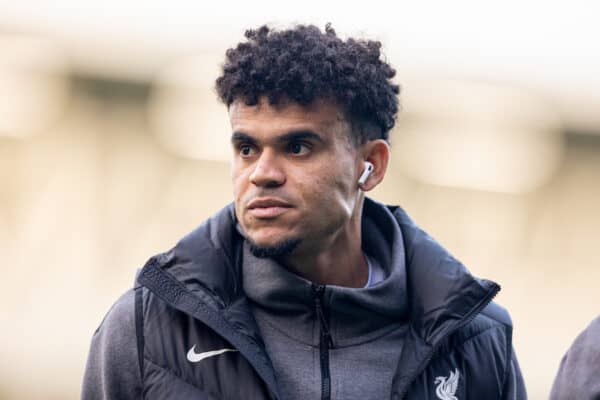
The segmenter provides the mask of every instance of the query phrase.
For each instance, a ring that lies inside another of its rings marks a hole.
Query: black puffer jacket
[[[242,287],[241,272],[242,239],[236,229],[233,207],[228,206],[179,242],[173,250],[151,258],[138,276],[135,299],[139,362],[142,379],[141,390],[145,399],[279,399],[273,370]],[[414,224],[399,207],[389,207],[401,228],[405,244],[410,314],[410,324],[392,386],[391,399],[440,399],[444,400],[485,399],[526,399],[525,390],[511,344],[512,328],[510,318],[505,310],[491,302],[499,288],[497,284],[472,277],[461,264]],[[235,349],[218,357],[208,358],[198,363],[190,363],[186,357],[192,347],[196,353],[217,349]],[[376,210],[379,204],[366,199],[365,210]]]

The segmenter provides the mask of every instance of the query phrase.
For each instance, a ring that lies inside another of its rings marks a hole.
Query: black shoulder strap
[[[143,287],[138,284],[136,278],[135,295],[135,316],[136,336],[137,340],[138,362],[139,364],[141,381],[143,382],[144,378],[144,321],[143,316]]]

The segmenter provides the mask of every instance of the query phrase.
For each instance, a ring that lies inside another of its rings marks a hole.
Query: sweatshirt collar
[[[386,207],[377,204],[378,212],[364,212],[362,222],[363,251],[376,260],[383,268],[386,276],[384,280],[370,287],[362,288],[352,288],[330,285],[325,285],[323,303],[329,321],[329,327],[335,347],[341,347],[353,345],[368,341],[395,329],[406,321],[407,308],[405,254],[402,234],[391,212]],[[303,343],[316,346],[319,341],[317,319],[315,309],[315,284],[295,274],[271,259],[256,258],[249,250],[249,246],[245,242],[243,254],[242,269],[244,291],[253,304],[254,310],[274,328]]]

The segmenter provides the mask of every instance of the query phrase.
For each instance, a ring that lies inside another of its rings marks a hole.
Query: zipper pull
[[[334,347],[333,341],[329,329],[328,323],[324,312],[323,299],[325,289],[324,285],[313,286],[313,291],[315,295],[315,306],[318,320],[320,320],[321,334],[327,345],[329,349],[333,349]]]
[[[329,349],[334,349],[334,345],[332,337],[328,330],[327,330],[323,332],[324,338],[327,344]]]

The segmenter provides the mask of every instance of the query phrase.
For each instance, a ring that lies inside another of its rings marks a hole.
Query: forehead
[[[277,134],[292,130],[309,130],[324,134],[334,131],[345,131],[349,125],[342,109],[333,102],[319,99],[305,106],[291,101],[285,101],[278,104],[271,104],[262,96],[257,105],[249,106],[242,100],[236,100],[229,106],[229,116],[233,131],[242,131],[249,134]]]

